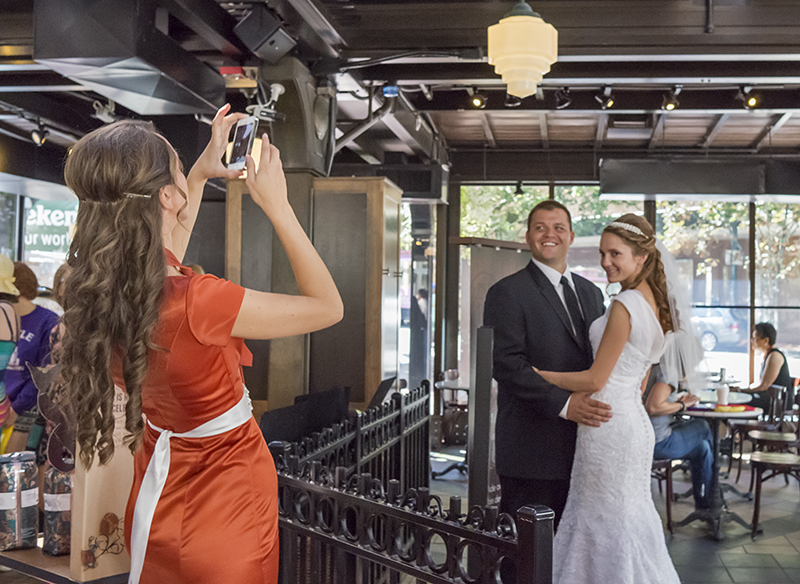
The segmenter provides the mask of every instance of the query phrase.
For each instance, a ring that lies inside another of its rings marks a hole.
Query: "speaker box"
[[[234,32],[254,54],[270,63],[275,64],[296,45],[295,40],[282,28],[282,24],[278,17],[261,4],[254,4],[252,11],[243,18],[234,28]]]

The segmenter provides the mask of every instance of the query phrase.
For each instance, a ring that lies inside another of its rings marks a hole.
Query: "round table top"
[[[740,412],[718,412],[713,409],[691,409],[691,408],[681,412],[681,415],[687,415],[695,417],[714,418],[724,419],[737,418],[745,419],[758,417],[763,414],[763,408],[755,408],[752,410],[747,410]]]
[[[464,382],[460,380],[445,380],[441,381],[434,382],[434,388],[440,389],[470,391],[470,389],[467,385],[466,387]]]
[[[751,393],[736,391],[730,391],[729,394],[728,401],[729,405],[737,405],[749,403],[753,399],[753,395]],[[717,403],[717,397],[716,390],[709,389],[707,390],[700,390],[697,394],[700,398],[701,403]]]

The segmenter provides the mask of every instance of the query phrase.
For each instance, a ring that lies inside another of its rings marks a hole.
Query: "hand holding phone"
[[[240,120],[236,125],[228,164],[228,168],[232,170],[240,170],[245,168],[245,157],[251,152],[258,124],[258,119],[254,117],[247,117]]]

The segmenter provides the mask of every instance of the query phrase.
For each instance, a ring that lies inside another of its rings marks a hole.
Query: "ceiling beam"
[[[549,149],[549,138],[547,116],[547,112],[543,112],[538,114],[542,146],[545,150]]]
[[[660,139],[663,143],[664,133],[664,127],[667,116],[666,114],[653,114],[658,119],[654,125],[650,140],[648,145],[648,149],[654,149],[658,143]]]
[[[661,84],[665,86],[684,85],[706,86],[722,84],[726,85],[797,84],[800,80],[800,61],[754,61],[732,62],[726,61],[682,62],[671,61],[661,62],[566,62],[558,60],[539,84],[544,87],[608,85],[646,85]],[[496,75],[492,66],[485,62],[467,62],[448,59],[442,63],[435,62],[396,64],[379,64],[362,70],[364,78],[378,80],[396,80],[400,85],[441,84],[475,85],[481,87],[495,87],[504,85],[502,79]]]
[[[793,114],[788,112],[776,117],[777,119],[773,118],[772,122],[765,129],[754,142],[754,147],[757,151],[761,150],[764,146],[769,146],[773,135],[791,118]]]
[[[294,37],[322,56],[331,59],[338,59],[340,55],[340,47],[347,45],[344,39],[328,17],[313,0],[274,0],[269,3],[270,7],[276,11],[287,25],[287,29],[291,32]]]
[[[722,129],[725,124],[730,117],[730,113],[725,113],[719,115],[709,128],[701,146],[704,149],[708,149]]]
[[[242,55],[249,56],[251,52],[233,31],[238,21],[213,0],[157,0],[158,4],[204,39],[209,44],[224,55],[230,57]]]
[[[490,147],[494,148],[497,146],[494,135],[488,115],[486,112],[482,112],[483,115],[480,116],[481,123],[484,133],[485,138]]]
[[[779,53],[785,55],[800,54],[800,6],[793,2],[727,2],[715,19],[715,34],[706,34],[706,2],[651,2],[586,0],[576,9],[574,0],[537,0],[535,8],[545,21],[553,25],[559,31],[559,55],[639,56],[665,54],[684,54],[691,55]],[[484,2],[348,2],[346,6],[335,7],[335,2],[328,2],[332,15],[340,24],[339,29],[355,52],[373,51],[376,47],[389,51],[411,46],[433,49],[486,46],[486,26],[496,23],[508,12],[511,2],[485,1]]]
[[[77,136],[81,136],[102,125],[101,122],[90,117],[93,112],[91,100],[86,101],[72,97],[66,94],[25,93],[0,93],[0,109],[10,113],[25,112],[32,118],[40,118],[44,121]]]
[[[602,112],[598,117],[598,119],[595,140],[595,149],[601,149],[603,144],[607,128],[608,120],[608,114]]]
[[[795,87],[783,89],[774,88],[760,89],[761,104],[758,109],[746,110],[738,97],[739,87],[723,88],[684,88],[680,95],[680,107],[669,112],[669,116],[727,113],[742,115],[774,114],[800,111],[800,104]],[[581,112],[597,114],[601,109],[595,97],[601,91],[598,87],[591,89],[570,89],[571,104],[566,108],[559,110],[555,91],[551,89],[544,90],[541,99],[531,96],[524,98],[514,111]],[[665,87],[656,86],[649,88],[625,89],[613,88],[614,105],[606,113],[661,113]],[[430,101],[419,92],[408,93],[409,99],[417,109],[425,111],[470,111],[475,109],[470,103],[468,93],[455,87],[454,90],[436,90]],[[485,110],[508,111],[505,89],[484,89],[480,92],[486,96]]]

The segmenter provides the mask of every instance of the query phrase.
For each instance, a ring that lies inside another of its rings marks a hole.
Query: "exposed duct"
[[[34,4],[34,59],[66,77],[142,115],[211,113],[224,103],[225,83],[221,75],[183,49],[174,41],[158,30],[156,23],[159,10],[153,1],[144,0],[37,0]]]

